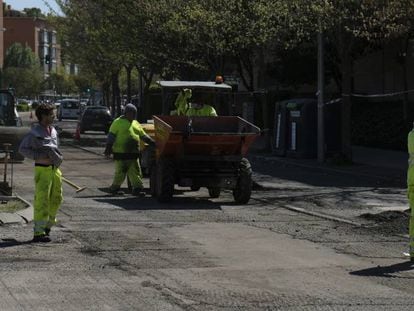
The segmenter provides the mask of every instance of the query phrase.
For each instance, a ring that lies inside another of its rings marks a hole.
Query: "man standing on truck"
[[[176,99],[175,104],[176,109],[174,114],[178,115],[193,116],[217,116],[215,109],[211,106],[204,103],[204,100],[201,94],[195,95],[189,104],[189,101],[192,97],[192,93],[191,89],[183,89],[179,94]]]
[[[35,169],[34,167],[35,181],[34,214],[34,233],[33,242],[50,242],[49,234],[52,226],[56,224],[56,215],[63,198],[62,193],[62,174],[59,168],[62,162],[63,158],[58,148],[58,136],[56,130],[52,125],[55,117],[54,109],[54,105],[47,103],[42,103],[36,109],[35,114],[39,122],[33,126],[31,130],[23,139],[19,147],[19,152],[26,157],[35,161]]]
[[[114,194],[122,194],[120,188],[126,177],[128,177],[132,187],[132,195],[139,195],[143,194],[142,173],[138,159],[139,157],[139,141],[142,140],[150,146],[155,148],[155,142],[144,130],[138,121],[136,120],[137,108],[131,104],[127,104],[125,107],[124,114],[113,121],[110,128],[104,153],[108,158],[112,152],[115,163],[115,172],[112,184],[110,187],[110,192]]]
[[[189,106],[188,104],[190,99],[192,96],[192,90],[190,89],[184,89],[179,92],[179,93],[175,101],[175,104],[176,110],[171,111],[171,115],[186,115],[186,111],[188,110]]]

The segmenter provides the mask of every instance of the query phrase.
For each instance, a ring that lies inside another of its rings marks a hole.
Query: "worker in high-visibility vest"
[[[186,115],[189,116],[217,116],[217,112],[216,111],[212,106],[206,104],[201,100],[197,100],[199,101],[195,101],[191,102],[190,108],[186,111]]]
[[[155,141],[148,135],[140,124],[136,119],[137,109],[133,104],[127,104],[125,107],[124,114],[113,121],[110,127],[104,154],[109,157],[112,152],[115,163],[115,172],[113,180],[109,190],[114,194],[121,194],[120,188],[127,175],[132,187],[132,195],[139,195],[144,194],[143,189],[142,174],[138,158],[139,158],[139,141],[142,140],[150,146],[155,148]]]
[[[407,192],[409,203],[410,209],[409,232],[409,239],[410,237],[409,246],[409,254],[412,262],[414,259],[414,128],[409,132],[407,141],[409,157],[408,163],[407,180]]]
[[[192,96],[192,90],[190,89],[184,89],[179,92],[179,93],[175,101],[175,107],[176,109],[172,111],[171,112],[172,115],[186,115],[186,111],[188,110],[189,106],[189,101]]]
[[[190,101],[192,97],[192,93],[191,89],[183,89],[179,94],[175,102],[176,110],[172,113],[173,115],[196,116],[217,116],[217,112],[212,106],[205,104],[203,99],[200,94],[194,98]]]

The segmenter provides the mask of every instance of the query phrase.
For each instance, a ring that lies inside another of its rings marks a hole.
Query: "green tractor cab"
[[[11,148],[10,157],[13,161],[21,161],[25,158],[19,154],[18,151],[19,144],[24,135],[29,131],[29,128],[23,126],[21,119],[16,109],[16,100],[12,90],[6,89],[2,89],[0,92],[0,150],[2,150],[4,144],[11,144]]]

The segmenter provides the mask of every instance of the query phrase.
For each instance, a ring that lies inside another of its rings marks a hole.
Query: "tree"
[[[23,11],[26,15],[28,17],[45,18],[45,16],[39,8],[32,7],[34,8],[24,8]]]
[[[414,3],[410,1],[391,0],[387,1],[375,1],[367,0],[355,1],[333,0],[327,1],[323,0],[315,2],[312,8],[315,14],[320,18],[325,34],[330,42],[337,59],[341,74],[341,83],[340,90],[342,94],[342,152],[345,157],[351,159],[351,131],[350,127],[351,115],[352,71],[354,61],[359,57],[366,54],[374,48],[382,48],[386,42],[389,42],[397,37],[408,34],[412,29],[414,13]]]
[[[3,81],[3,86],[12,86],[15,90],[16,96],[36,96],[40,91],[41,83],[43,79],[38,59],[29,47],[24,47],[19,43],[15,43],[7,49],[4,62]]]

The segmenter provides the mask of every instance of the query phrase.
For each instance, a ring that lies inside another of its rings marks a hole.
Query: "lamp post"
[[[318,25],[318,36],[317,34],[318,42],[318,68],[317,72],[318,76],[318,90],[317,95],[318,99],[317,108],[317,160],[321,163],[325,161],[325,140],[324,117],[324,52],[323,37],[322,26],[319,18]]]
[[[144,67],[142,66],[140,66],[139,69],[139,104],[141,109],[143,106],[144,97],[143,90],[144,87],[143,74]]]

